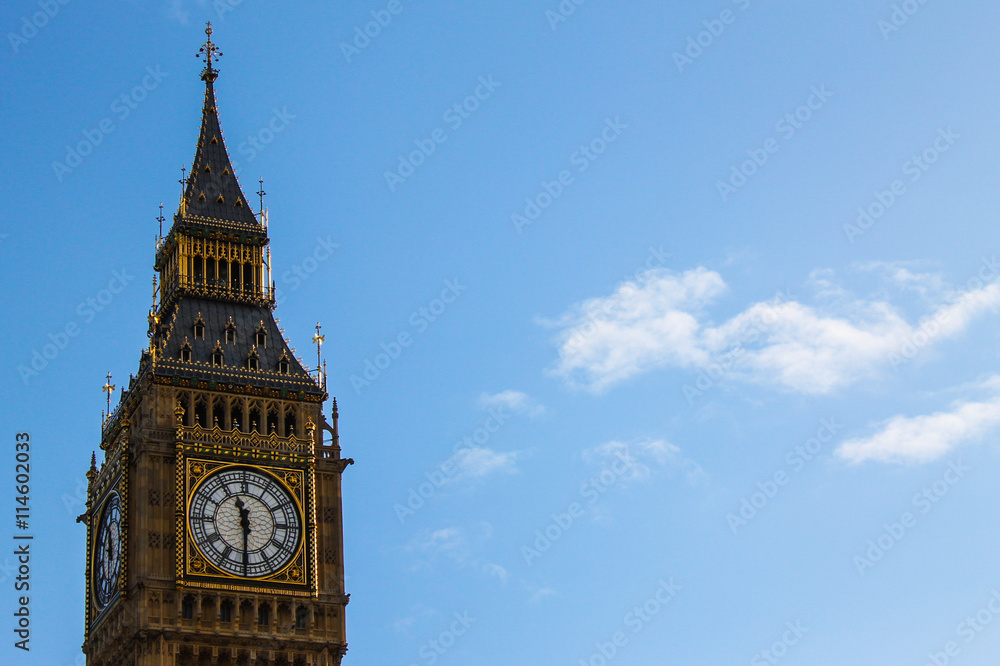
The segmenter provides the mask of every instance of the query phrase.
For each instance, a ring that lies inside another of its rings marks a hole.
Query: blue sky
[[[1000,542],[993,524],[1000,501],[1000,362],[996,342],[1000,301],[998,55],[993,48],[1000,8],[987,2],[712,2],[304,3],[272,5],[253,0],[88,3],[15,0],[3,6],[4,168],[0,252],[7,315],[0,329],[6,429],[2,469],[13,486],[14,433],[27,430],[33,438],[33,651],[12,649],[10,556],[2,556],[4,663],[75,665],[83,632],[84,528],[74,523],[91,451],[97,447],[106,372],[120,385],[136,370],[145,335],[159,203],[168,219],[177,208],[181,167],[191,165],[204,89],[195,55],[210,19],[223,55],[216,87],[226,141],[247,195],[264,177],[282,327],[308,364],[315,321],[323,322],[331,393],[339,399],[343,451],[357,462],[344,475],[349,664],[861,664],[992,663],[1000,649]],[[27,373],[48,344],[51,359]]]

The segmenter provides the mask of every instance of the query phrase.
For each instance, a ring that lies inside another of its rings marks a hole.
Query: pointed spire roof
[[[241,189],[223,139],[214,88],[214,82],[219,75],[213,64],[213,60],[222,54],[211,40],[212,28],[209,22],[205,31],[208,38],[198,53],[205,59],[206,64],[201,76],[206,85],[202,124],[191,172],[187,178],[179,215],[189,221],[197,224],[264,233],[261,226]]]

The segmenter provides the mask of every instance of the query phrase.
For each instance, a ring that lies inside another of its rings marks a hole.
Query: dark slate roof
[[[269,309],[246,304],[187,297],[182,297],[162,321],[166,331],[166,346],[159,351],[154,370],[157,375],[218,381],[222,383],[247,384],[313,392],[323,392],[295,357],[286,344]],[[255,345],[255,334],[262,322],[267,334],[266,347],[257,349],[259,356],[259,371],[248,370],[246,361]],[[224,354],[222,367],[212,365],[211,356],[218,343]],[[231,316],[236,328],[235,343],[227,344],[225,334]],[[194,326],[200,315],[205,327],[205,339],[195,339]],[[289,375],[278,374],[278,364],[284,352],[289,360]],[[181,349],[186,340],[191,348],[191,362],[181,361]]]
[[[187,180],[184,196],[185,200],[180,215],[185,221],[199,223],[205,226],[237,227],[263,232],[261,226],[241,189],[224,143],[214,91],[214,74],[205,77],[206,87],[202,124],[191,172]],[[218,201],[221,193],[222,201]]]

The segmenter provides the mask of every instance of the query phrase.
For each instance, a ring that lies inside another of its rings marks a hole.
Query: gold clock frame
[[[190,586],[223,589],[246,589],[259,592],[270,591],[278,585],[293,593],[308,594],[313,585],[311,554],[314,549],[314,530],[310,529],[312,518],[308,511],[311,488],[313,481],[310,469],[297,466],[282,466],[184,456],[178,462],[177,507],[183,507],[177,513],[177,578]],[[226,572],[212,564],[192,538],[189,520],[191,499],[202,483],[216,473],[231,468],[250,469],[269,476],[291,496],[299,515],[301,535],[296,553],[282,569],[270,575],[258,577],[245,577]]]
[[[127,480],[124,471],[105,490],[91,511],[88,523],[88,540],[87,583],[91,626],[96,626],[103,618],[106,613],[122,599],[126,591],[128,560],[128,503]],[[97,539],[108,503],[113,495],[118,495],[121,515],[119,527],[120,535],[120,562],[117,576],[116,593],[103,605],[99,604],[94,578],[96,574],[96,555]]]

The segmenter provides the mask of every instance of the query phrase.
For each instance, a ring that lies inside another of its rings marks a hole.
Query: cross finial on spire
[[[210,82],[215,80],[218,74],[217,70],[214,69],[212,64],[213,58],[217,58],[223,55],[216,45],[212,42],[211,37],[213,30],[210,22],[206,22],[206,27],[205,32],[207,36],[206,42],[199,50],[197,56],[204,59],[206,66],[202,74],[202,79]]]
[[[111,413],[110,406],[110,398],[112,393],[116,387],[110,383],[112,376],[109,371],[106,377],[107,383],[101,388],[107,395],[107,410],[105,420],[109,417]]]

